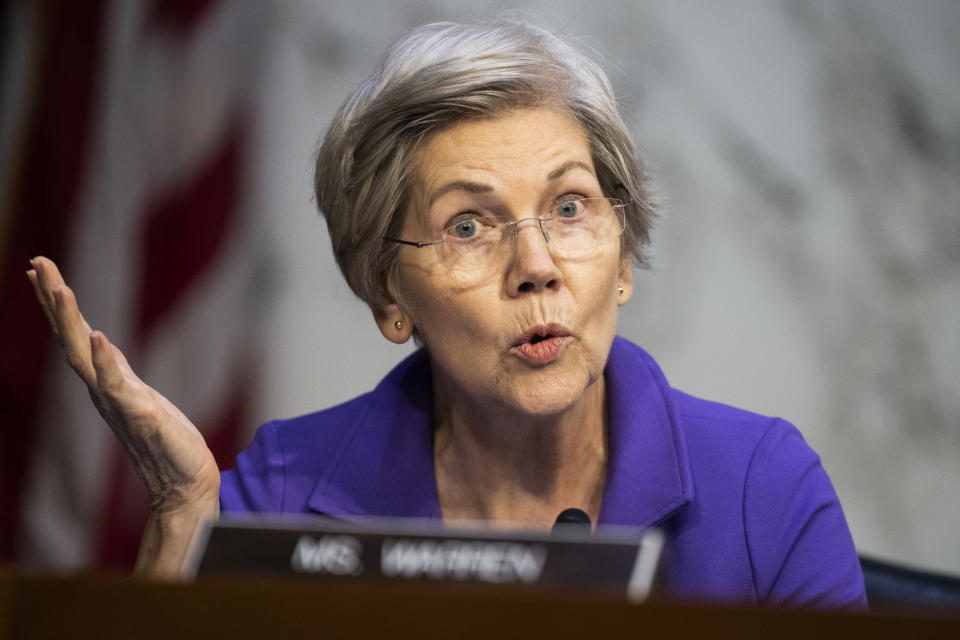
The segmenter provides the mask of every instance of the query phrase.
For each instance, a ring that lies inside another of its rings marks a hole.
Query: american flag
[[[251,391],[256,382],[259,358],[255,346],[268,250],[250,192],[258,60],[266,44],[263,13],[268,4],[201,0],[90,1],[29,3],[10,9],[6,54],[19,62],[20,78],[6,78],[5,101],[0,254],[4,267],[0,281],[0,327],[6,340],[0,365],[0,559],[37,567],[131,566],[146,514],[145,494],[112,435],[92,406],[82,384],[65,364],[24,276],[30,256],[45,255],[58,262],[91,325],[104,331],[125,353],[136,371],[183,410],[204,434],[220,465],[228,465],[248,434]]]

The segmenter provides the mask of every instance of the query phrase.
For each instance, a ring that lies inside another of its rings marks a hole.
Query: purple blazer
[[[676,598],[786,606],[866,608],[864,584],[855,549],[837,497],[816,453],[809,448],[796,428],[783,420],[765,417],[690,396],[671,388],[653,358],[628,340],[615,338],[605,371],[609,414],[609,450],[608,473],[598,525],[658,526],[667,534],[666,565],[670,591]],[[404,360],[369,393],[324,411],[262,425],[250,447],[238,456],[236,469],[223,472],[220,499],[223,511],[324,514],[347,519],[358,516],[441,518],[432,454],[432,386],[428,359],[422,349]]]

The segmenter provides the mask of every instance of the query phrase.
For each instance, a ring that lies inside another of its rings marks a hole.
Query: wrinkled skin
[[[27,273],[43,312],[59,342],[68,363],[86,385],[93,403],[121,443],[150,496],[150,514],[137,562],[137,573],[163,578],[179,578],[196,529],[204,520],[217,517],[218,510],[219,474],[215,461],[198,430],[174,405],[135,375],[121,351],[109,342],[102,332],[92,330],[80,312],[73,292],[65,283],[56,265],[44,256],[31,260],[32,268]]]

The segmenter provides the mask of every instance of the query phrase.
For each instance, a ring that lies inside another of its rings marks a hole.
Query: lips
[[[570,339],[570,332],[560,324],[549,324],[533,327],[517,337],[512,346],[513,351],[532,364],[546,364],[556,359],[565,343]]]

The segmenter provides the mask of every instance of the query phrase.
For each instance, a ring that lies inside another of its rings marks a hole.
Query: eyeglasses
[[[553,206],[541,217],[532,217],[515,221],[503,216],[472,214],[463,216],[440,232],[439,238],[429,242],[418,242],[386,237],[385,240],[417,248],[434,247],[441,263],[453,272],[466,273],[485,270],[509,262],[518,242],[519,224],[536,220],[544,240],[557,257],[583,257],[620,236],[624,229],[624,208],[631,204],[608,198],[580,198],[565,200]]]

